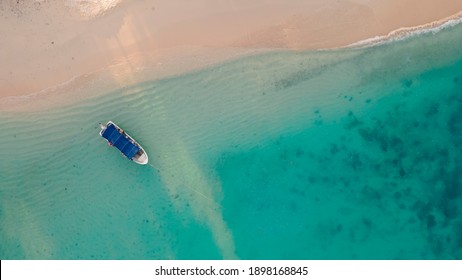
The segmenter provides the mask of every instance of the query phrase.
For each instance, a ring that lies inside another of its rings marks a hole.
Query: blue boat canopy
[[[140,148],[128,140],[123,134],[118,131],[116,127],[112,124],[109,124],[103,133],[102,136],[121,151],[127,158],[132,159],[135,154],[140,150]]]

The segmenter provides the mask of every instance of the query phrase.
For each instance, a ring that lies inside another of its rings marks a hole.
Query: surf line
[[[210,202],[214,204],[220,208],[221,210],[222,206],[213,200],[197,190],[194,189],[187,185],[185,186],[187,187],[191,190],[197,194],[201,196]],[[151,166],[151,167],[159,173],[160,173],[159,169],[156,168],[153,164],[149,163],[147,165]]]

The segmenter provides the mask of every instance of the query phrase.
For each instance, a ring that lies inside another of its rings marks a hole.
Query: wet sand
[[[43,1],[3,1],[0,5],[0,50],[0,60],[2,64],[0,71],[0,109],[14,111],[68,104],[118,88],[145,81],[179,74],[245,55],[277,49],[305,50],[342,47],[377,36],[384,36],[397,29],[423,25],[449,17],[462,10],[462,1],[446,0],[436,3],[430,0],[420,1],[369,1],[365,0],[345,1],[291,1],[290,5],[281,0],[258,0],[251,3],[234,1],[217,3],[211,0],[196,1],[192,3],[181,1],[127,1],[113,0],[100,7],[73,6],[64,1],[59,3]]]

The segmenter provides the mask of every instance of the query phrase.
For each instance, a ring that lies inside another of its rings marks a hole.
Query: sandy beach
[[[444,0],[436,2],[429,0],[390,1],[368,0],[336,1],[332,0],[296,1],[269,0],[243,1],[216,1],[210,0],[190,1],[140,1],[118,0],[94,1],[25,1],[7,0],[0,3],[0,62],[0,110],[13,111],[67,104],[117,88],[145,81],[179,74],[240,56],[276,49],[306,50],[342,47],[377,36],[384,36],[395,30],[406,27],[434,26],[435,22],[444,21],[462,11],[462,2],[457,0]]]

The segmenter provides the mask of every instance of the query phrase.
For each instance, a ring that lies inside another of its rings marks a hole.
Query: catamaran
[[[110,121],[105,125],[100,124],[101,128],[100,135],[107,140],[108,145],[116,147],[125,157],[139,164],[143,165],[148,163],[148,158],[147,154],[143,148],[129,135],[117,125],[111,121]]]

